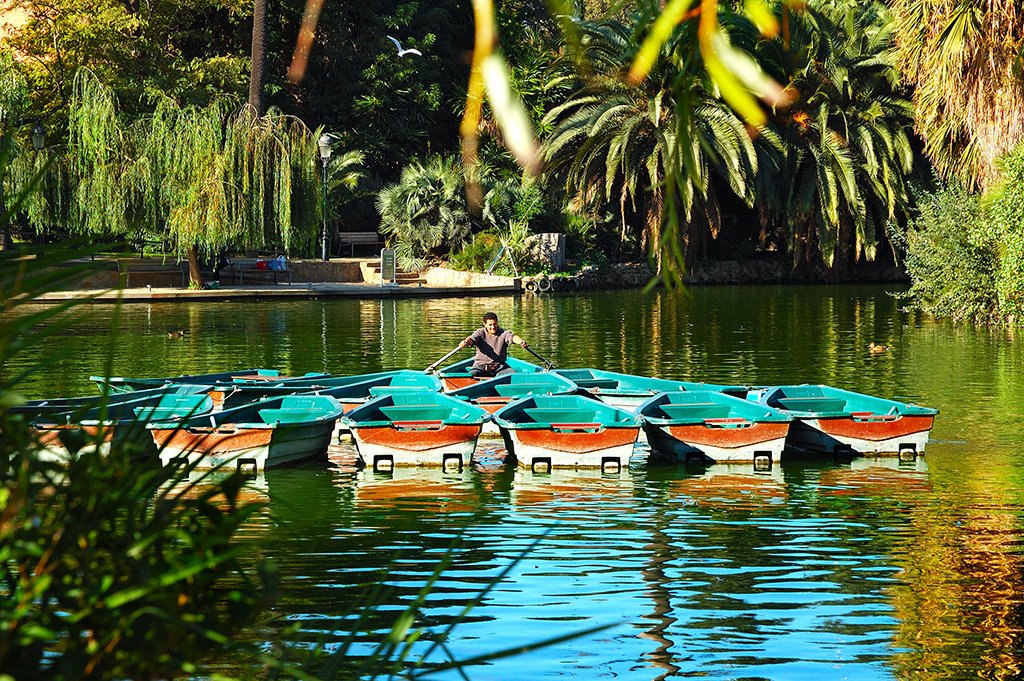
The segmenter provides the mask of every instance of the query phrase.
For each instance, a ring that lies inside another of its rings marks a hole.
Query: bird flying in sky
[[[415,55],[422,56],[422,54],[419,50],[412,48],[407,49],[403,49],[401,43],[395,38],[389,35],[385,37],[387,37],[396,47],[398,51],[398,56],[401,57],[410,54]]]

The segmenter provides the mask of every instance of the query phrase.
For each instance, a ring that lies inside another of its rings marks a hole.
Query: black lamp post
[[[318,141],[319,153],[322,164],[322,203],[323,221],[321,250],[322,260],[329,261],[327,249],[328,237],[327,231],[328,227],[327,183],[328,178],[327,174],[328,166],[332,152],[331,139],[329,134],[325,133],[320,136]]]

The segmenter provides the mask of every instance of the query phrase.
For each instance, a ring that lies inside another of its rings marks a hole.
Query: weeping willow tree
[[[23,195],[19,216],[12,216],[0,231],[0,251],[12,245],[10,231],[22,217],[38,232],[54,224],[63,224],[66,219],[70,202],[66,164],[62,163],[63,158],[54,154],[52,149],[36,150],[28,141],[28,130],[34,119],[27,115],[28,89],[25,77],[20,73],[11,54],[0,51],[0,131],[9,135],[8,140],[6,172],[0,184],[0,215],[7,211],[9,197]],[[41,191],[26,191],[30,184]]]
[[[316,132],[312,132],[299,120],[272,110],[259,118],[222,100],[205,107],[181,106],[167,97],[157,101],[152,114],[125,125],[112,92],[87,71],[77,75],[71,109],[69,151],[71,172],[76,182],[74,228],[86,233],[137,237],[146,231],[162,237],[177,256],[188,256],[194,285],[200,285],[198,257],[214,255],[228,247],[247,249],[275,249],[291,254],[311,250],[321,222],[318,188]]]

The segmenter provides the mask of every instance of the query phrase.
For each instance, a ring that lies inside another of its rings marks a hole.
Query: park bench
[[[188,261],[175,262],[173,264],[155,260],[149,261],[142,261],[134,259],[121,259],[117,260],[119,278],[125,288],[132,288],[134,279],[136,287],[156,283],[171,286],[179,285],[184,288],[188,283]]]
[[[251,279],[255,277],[272,278],[276,285],[282,277],[287,279],[287,283],[291,284],[291,269],[287,260],[280,260],[273,258],[234,258],[229,261],[227,270],[230,276],[237,278],[239,284],[243,286],[246,276]]]
[[[376,231],[361,231],[359,232],[341,232],[338,234],[340,245],[350,245],[350,257],[354,255],[354,247],[357,245],[367,245],[382,246],[385,244]]]

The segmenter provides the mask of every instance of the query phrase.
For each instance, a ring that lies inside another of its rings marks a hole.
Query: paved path
[[[298,282],[290,284],[231,285],[205,290],[148,287],[107,290],[73,290],[53,292],[38,297],[35,302],[57,303],[76,298],[87,298],[93,302],[179,302],[199,300],[217,301],[243,299],[352,297],[359,298],[432,297],[490,295],[507,295],[515,293],[515,285],[463,287],[434,287],[410,285],[381,287],[373,285],[351,283]]]

